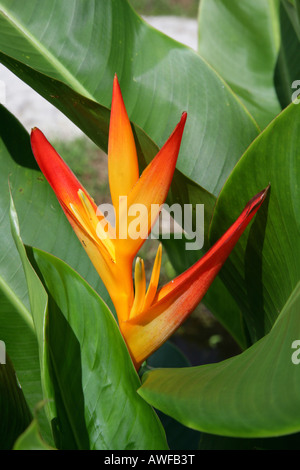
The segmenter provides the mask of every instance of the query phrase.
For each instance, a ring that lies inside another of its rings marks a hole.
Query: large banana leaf
[[[273,77],[280,45],[279,8],[280,0],[201,0],[199,14],[199,52],[215,69],[232,88],[242,101],[263,129],[280,111],[280,107],[274,85]]]

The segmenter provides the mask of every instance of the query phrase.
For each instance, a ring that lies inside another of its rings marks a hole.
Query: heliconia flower
[[[150,232],[158,214],[158,208],[153,215],[152,207],[159,208],[164,202],[170,187],[178,156],[182,135],[186,120],[186,113],[182,114],[180,121],[164,145],[140,176],[136,148],[131,125],[125,107],[116,75],[114,79],[108,147],[108,169],[111,198],[115,209],[115,228],[110,224],[99,210],[93,199],[83,187],[40,130],[34,127],[31,133],[31,146],[38,165],[53,189],[68,219],[105,285],[114,304],[120,323],[129,319],[132,306],[134,302],[134,289],[132,275],[132,266],[134,258]],[[147,215],[141,221],[140,236],[133,238],[128,234],[134,215],[130,215],[128,208],[141,204],[145,208]]]
[[[134,259],[150,232],[169,191],[176,164],[187,115],[183,113],[180,121],[164,145],[140,176],[136,147],[130,122],[125,107],[116,75],[113,87],[108,149],[108,167],[109,183],[112,202],[115,209],[115,226],[112,226],[100,211],[94,201],[39,129],[34,128],[31,133],[31,143],[33,152],[39,166],[55,193],[70,223],[103,281],[115,306],[120,330],[126,343],[136,369],[173,333],[194,309],[203,297],[245,229],[263,202],[268,188],[255,196],[247,205],[237,220],[211,249],[201,259],[185,272],[158,290],[162,253],[161,244],[158,248],[151,277],[147,288],[144,264],[142,258],[136,257],[133,284],[132,268]],[[134,216],[128,209],[137,204],[146,208],[145,214],[139,221],[140,228],[138,237],[130,237],[130,224]]]

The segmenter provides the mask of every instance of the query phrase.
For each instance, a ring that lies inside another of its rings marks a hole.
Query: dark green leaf
[[[290,104],[292,100],[296,98],[300,84],[299,80],[300,72],[300,56],[299,52],[300,42],[300,27],[296,9],[290,2],[289,0],[282,0],[280,6],[280,20],[281,44],[275,71],[274,76],[274,80],[277,94],[282,107],[283,108]]]
[[[0,363],[0,413],[1,417],[0,424],[0,450],[8,450],[12,448],[16,439],[24,430],[28,426],[32,419],[32,417],[14,369],[13,365],[7,353],[4,361]],[[3,360],[3,349],[1,349],[1,357]]]

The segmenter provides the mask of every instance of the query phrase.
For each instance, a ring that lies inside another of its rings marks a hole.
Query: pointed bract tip
[[[177,124],[175,128],[169,138],[165,145],[167,144],[167,142],[171,140],[172,136],[176,135],[181,137],[180,138],[181,140],[182,135],[185,125],[187,117],[187,113],[185,112],[183,112],[181,116],[180,120]]]
[[[117,73],[115,73],[113,83],[113,85],[114,89],[117,85],[119,89],[120,87],[118,78]]]
[[[187,112],[183,112],[181,116],[180,123],[179,121],[178,128],[179,126],[182,130],[182,132],[185,127],[186,122],[187,118]]]
[[[118,96],[120,100],[124,101],[123,100],[121,89],[117,75],[118,74],[115,74],[113,82],[113,97],[117,98],[116,97]]]
[[[268,186],[264,189],[258,193],[250,200],[249,200],[244,209],[246,212],[247,210],[247,214],[249,214],[255,211],[256,212],[260,206],[261,206],[265,199],[268,193],[270,186],[270,184],[268,184]]]
[[[270,188],[271,184],[269,183],[265,189],[264,189],[253,198],[254,199],[258,199],[262,202],[266,197]]]

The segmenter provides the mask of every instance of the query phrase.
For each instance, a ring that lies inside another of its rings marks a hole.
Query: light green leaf
[[[48,450],[46,451],[52,450],[56,450],[50,446],[43,440],[41,436],[37,419],[34,419],[28,427],[17,440],[14,446],[13,450]]]
[[[280,106],[276,94],[273,79],[280,43],[279,10],[279,0],[233,0],[229,1],[223,0],[201,0],[199,12],[199,54],[205,58],[231,87],[257,121],[262,129],[280,112]]]
[[[152,405],[189,427],[213,434],[236,437],[264,437],[277,436],[296,432],[300,430],[300,402],[299,391],[300,381],[299,368],[300,327],[298,319],[300,306],[300,283],[298,283],[269,334],[241,354],[220,363],[198,367],[177,369],[160,369],[149,372],[143,377],[143,384],[139,391],[140,395]]]

